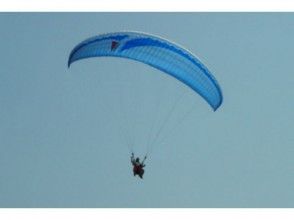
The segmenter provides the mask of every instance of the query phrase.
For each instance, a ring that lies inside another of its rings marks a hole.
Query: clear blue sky
[[[294,207],[294,189],[294,148],[294,110],[294,71],[293,64],[294,14],[288,13],[156,13],[24,13],[1,13],[0,18],[1,30],[0,109],[0,207]],[[198,56],[209,68],[221,85],[225,100],[217,112],[213,112],[205,101],[198,95],[178,81],[144,64],[117,58],[102,58],[79,61],[67,70],[67,59],[72,48],[81,41],[97,34],[123,30],[141,31],[161,36],[182,45]],[[144,181],[132,176],[128,143],[132,143],[135,152],[141,156],[146,152],[146,143],[152,142],[159,131],[159,138],[152,148],[152,154],[148,160]],[[173,113],[167,123],[163,123],[169,112]],[[176,108],[171,112],[173,104],[177,103]]]

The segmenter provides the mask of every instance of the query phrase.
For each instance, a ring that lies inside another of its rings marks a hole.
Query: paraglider
[[[206,100],[211,107],[215,110],[222,104],[222,93],[219,85],[216,80],[207,68],[191,53],[185,49],[167,40],[148,34],[136,32],[117,32],[113,33],[103,34],[87,39],[76,46],[71,52],[68,61],[68,68],[75,61],[87,58],[96,57],[105,57],[109,56],[126,58],[138,61],[147,64],[160,70],[176,78],[191,88]]]
[[[212,108],[215,112],[219,108],[223,100],[222,91],[217,81],[208,69],[197,57],[187,50],[180,46],[165,39],[149,34],[137,32],[117,32],[102,34],[85,40],[78,44],[71,52],[68,61],[68,68],[73,63],[79,60],[94,57],[115,57],[131,59],[151,66],[177,79],[189,87],[202,97]],[[146,156],[142,162],[140,162],[139,158],[135,159],[132,153],[131,160],[133,167],[133,174],[143,178],[145,164],[144,163]]]
[[[134,153],[132,153],[131,158],[131,162],[133,166],[133,174],[134,176],[138,175],[142,180],[143,178],[144,172],[145,172],[143,168],[146,166],[144,163],[147,158],[147,157],[146,155],[141,163],[139,158],[138,156],[135,160]]]

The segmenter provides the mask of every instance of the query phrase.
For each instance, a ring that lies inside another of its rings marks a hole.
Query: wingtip
[[[213,110],[214,112],[217,111],[222,104],[222,99],[221,101],[218,105],[213,107]]]

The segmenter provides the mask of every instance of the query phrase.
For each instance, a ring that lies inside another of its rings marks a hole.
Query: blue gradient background
[[[0,207],[294,207],[294,148],[293,122],[294,72],[293,64],[294,14],[288,13],[79,13],[0,13],[1,31],[0,104]],[[194,53],[207,65],[222,87],[224,98],[223,105],[214,113],[203,99],[178,81],[148,66],[128,60],[113,58],[90,59],[77,62],[67,70],[67,61],[70,51],[78,42],[97,34],[123,30],[131,30],[152,33],[179,43]],[[143,156],[148,135],[156,136],[156,130],[152,133],[150,129],[153,125],[158,129],[178,97],[182,97],[160,135],[164,140],[153,147],[151,156],[147,161],[146,173],[143,181],[132,176],[126,137],[133,142],[136,153]]]

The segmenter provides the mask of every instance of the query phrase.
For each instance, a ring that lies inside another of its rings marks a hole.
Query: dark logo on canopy
[[[112,41],[111,46],[111,51],[115,51],[119,45],[119,42],[117,41]]]

